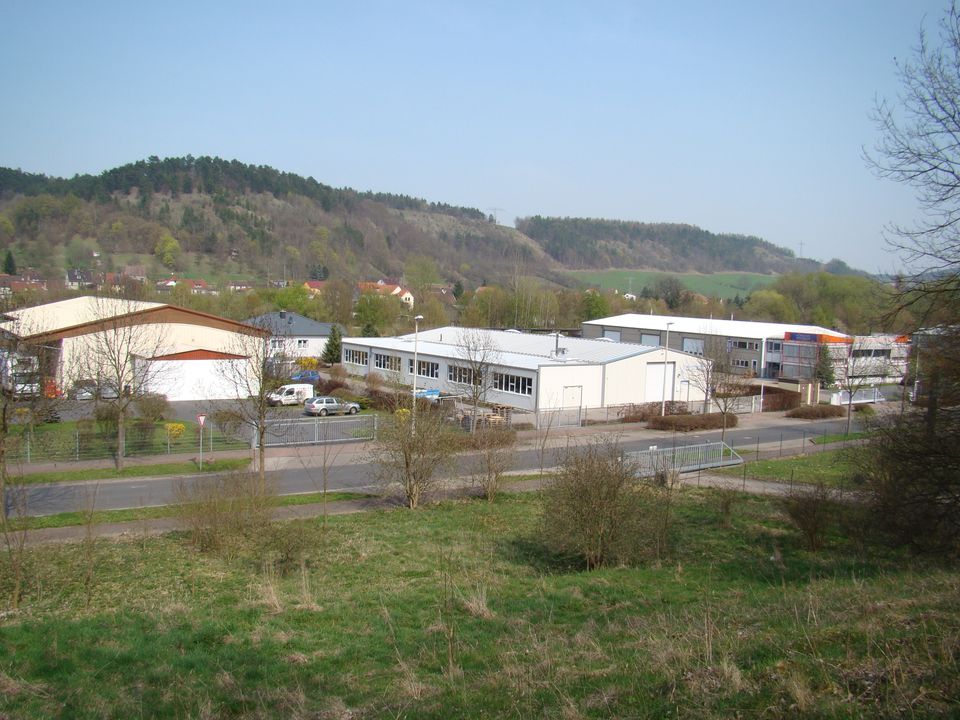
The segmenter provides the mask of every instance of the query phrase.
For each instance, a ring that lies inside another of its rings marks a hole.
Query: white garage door
[[[675,363],[649,363],[647,366],[646,379],[646,384],[644,396],[644,402],[649,402],[662,401],[665,397],[668,402],[674,398],[674,389]],[[664,396],[664,371],[665,367],[667,371],[666,384],[666,390]]]
[[[164,395],[171,401],[224,400],[250,395],[247,385],[254,386],[253,382],[239,380],[244,372],[248,372],[249,361],[245,358],[236,360],[151,360],[148,374],[148,391]],[[231,372],[226,365],[234,366]]]

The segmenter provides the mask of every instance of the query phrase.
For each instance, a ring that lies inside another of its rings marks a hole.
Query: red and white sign
[[[198,414],[196,417],[198,423],[201,428],[203,427],[206,419],[206,414]]]

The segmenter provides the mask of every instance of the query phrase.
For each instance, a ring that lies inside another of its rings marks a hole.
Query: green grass
[[[204,462],[201,470],[196,462],[191,461],[174,463],[164,463],[126,466],[121,472],[113,468],[91,468],[76,470],[26,474],[17,479],[18,483],[31,484],[101,480],[140,477],[195,474],[199,472],[225,472],[243,469],[249,466],[250,458],[228,458]]]
[[[843,434],[843,433],[814,436],[812,442],[815,444],[828,444],[842,442],[858,441],[872,437],[875,433],[867,431],[861,432],[852,432],[849,434]]]
[[[118,510],[97,511],[93,513],[92,520],[93,524],[104,524],[142,521],[176,516],[179,512],[175,506],[135,508]],[[30,530],[84,525],[88,520],[83,512],[67,512],[53,515],[30,517],[15,521],[15,528]],[[272,504],[277,507],[297,506],[323,503],[323,494],[318,492],[276,497]],[[326,494],[328,503],[369,498],[370,494],[345,492],[330,492]]]
[[[849,451],[841,449],[822,451],[799,456],[767,460],[753,460],[746,463],[746,477],[751,478],[786,483],[816,484],[821,482],[830,487],[850,487],[856,467],[855,460]],[[717,473],[742,478],[745,469],[741,466],[716,470]]]
[[[765,287],[775,281],[777,276],[751,273],[719,273],[706,275],[694,273],[674,273],[638,270],[608,270],[602,271],[584,270],[571,273],[580,281],[592,285],[597,285],[604,289],[616,289],[622,293],[630,291],[638,295],[644,286],[653,287],[659,279],[666,277],[676,277],[691,291],[710,297],[719,297],[725,299],[731,299],[738,295],[745,298],[751,291]]]
[[[329,518],[326,533],[317,520],[293,523],[282,537],[297,541],[304,554],[286,576],[268,562],[277,556],[256,538],[222,557],[199,552],[181,535],[29,549],[29,578],[20,608],[0,614],[0,713],[19,718],[235,717],[240,718],[410,718],[495,717],[551,718],[770,717],[945,716],[957,711],[960,580],[955,568],[877,548],[865,553],[837,531],[820,554],[808,553],[769,499],[739,497],[726,527],[717,493],[687,489],[678,496],[670,554],[664,561],[586,573],[580,563],[551,555],[537,542],[538,501],[535,495],[507,497],[492,504],[481,501],[448,503],[422,511],[379,512]],[[0,602],[9,596],[11,575],[0,572]]]

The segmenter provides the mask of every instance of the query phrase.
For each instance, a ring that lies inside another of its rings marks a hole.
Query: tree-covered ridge
[[[135,188],[141,195],[195,193],[214,195],[254,193],[269,193],[277,197],[300,195],[319,202],[325,211],[348,210],[359,200],[372,200],[395,209],[435,212],[471,219],[485,219],[483,213],[474,208],[464,208],[403,195],[355,191],[347,188],[337,189],[321,183],[313,178],[280,171],[265,165],[254,165],[207,156],[196,158],[189,156],[161,159],[155,156],[105,171],[99,175],[77,175],[69,180],[0,167],[0,193],[14,193],[32,196],[47,194],[60,196],[70,194],[88,200],[107,201],[114,193],[130,194]]]
[[[710,272],[720,270],[736,270],[748,272],[780,272],[794,268],[797,262],[792,252],[756,237],[734,234],[718,234],[688,224],[653,223],[581,218],[554,218],[536,216],[518,219],[516,228],[539,243],[549,255],[571,268],[604,267],[643,267],[669,270],[677,272],[689,271]]]

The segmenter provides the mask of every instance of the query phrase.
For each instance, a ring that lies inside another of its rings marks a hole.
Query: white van
[[[267,396],[267,402],[271,405],[296,405],[303,404],[305,400],[311,397],[315,394],[313,385],[309,384],[289,384],[281,386]]]

